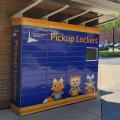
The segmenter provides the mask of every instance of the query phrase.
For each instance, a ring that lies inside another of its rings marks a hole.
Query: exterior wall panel
[[[11,62],[11,40],[10,36],[11,34],[10,29],[11,31],[10,25],[10,21],[4,18],[0,17],[0,109],[3,108],[8,107],[10,105],[11,91],[11,70],[10,72],[11,68],[10,64]]]

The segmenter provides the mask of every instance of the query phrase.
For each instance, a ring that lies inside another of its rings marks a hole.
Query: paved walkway
[[[9,110],[10,109],[2,110],[0,112],[0,120],[101,120],[101,112],[100,105],[101,107],[100,99],[98,98],[96,99],[91,100],[87,101],[81,102],[75,104],[69,105],[62,107],[54,109],[49,110],[47,111],[41,112],[34,114],[22,117],[19,116]]]
[[[102,64],[100,65],[99,66],[99,89],[101,89],[101,93],[102,105],[102,120],[120,120],[120,65],[113,65],[107,64],[109,65]]]
[[[105,58],[99,59],[99,63],[102,64],[107,64],[116,65],[120,65],[120,57],[113,58],[109,57],[111,58]]]

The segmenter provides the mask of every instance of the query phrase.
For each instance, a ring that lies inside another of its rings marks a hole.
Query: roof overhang
[[[26,7],[10,17],[30,17],[40,19],[47,19],[51,21],[61,22],[65,22],[67,23],[84,25],[89,26],[94,26],[99,23],[100,23],[114,19],[117,19],[113,16],[110,15],[115,14],[119,14],[120,8],[120,4],[106,0],[97,1],[95,0],[47,0],[49,1],[43,0],[32,0],[32,3],[30,4]]]

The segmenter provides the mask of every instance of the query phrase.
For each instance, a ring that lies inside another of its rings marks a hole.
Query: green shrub
[[[99,51],[99,57],[120,57],[120,52],[118,51]]]

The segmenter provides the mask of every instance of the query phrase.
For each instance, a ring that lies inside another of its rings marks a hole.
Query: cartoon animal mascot
[[[64,87],[63,78],[58,79],[54,78],[52,88],[51,86],[52,94],[52,95],[44,100],[43,103],[51,102],[54,101],[62,99],[62,95],[65,93],[63,91]]]
[[[87,82],[85,83],[86,87],[85,86],[85,91],[87,94],[94,93],[95,92],[95,88],[94,83],[95,85],[94,77],[93,73],[90,77],[90,75],[87,75]]]
[[[70,84],[71,90],[70,88],[69,94],[72,96],[78,96],[81,91],[80,87],[81,81],[81,80],[80,76],[71,76],[70,79]]]

